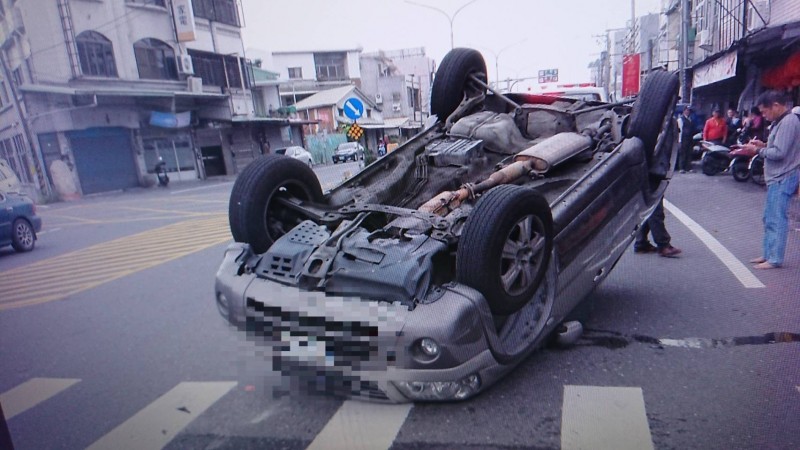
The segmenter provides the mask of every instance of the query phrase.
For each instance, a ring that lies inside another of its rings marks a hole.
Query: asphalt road
[[[334,448],[446,449],[451,448],[577,448],[590,435],[595,448],[722,449],[745,448],[797,449],[800,443],[800,221],[793,221],[784,269],[755,273],[745,262],[760,253],[763,188],[725,176],[709,177],[696,173],[676,176],[668,191],[667,227],[684,254],[674,259],[628,252],[591,299],[593,310],[580,343],[568,349],[547,348],[534,354],[501,382],[471,401],[450,404],[380,405],[295,394],[275,396],[264,385],[271,380],[260,371],[264,365],[218,315],[212,297],[214,275],[229,237],[225,215],[231,182],[211,182],[103,196],[39,208],[46,224],[35,251],[24,255],[0,249],[0,399],[17,449],[65,448]],[[330,187],[358,168],[355,164],[317,167],[323,186]],[[719,257],[686,223],[687,216],[731,254]],[[794,201],[792,217],[800,219],[800,203]],[[736,260],[750,276],[736,273]],[[764,287],[744,287],[755,280]]]

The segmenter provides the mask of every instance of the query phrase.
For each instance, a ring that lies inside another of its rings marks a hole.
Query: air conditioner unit
[[[375,103],[378,104],[382,104],[383,102],[382,94],[378,93],[376,94],[375,95]]]
[[[394,103],[392,106],[392,110],[395,112],[397,112],[401,111],[401,104],[399,103]]]
[[[189,75],[193,75],[194,73],[192,59],[191,55],[185,54],[181,54],[176,57],[178,70],[179,74]]]
[[[191,76],[187,78],[187,88],[189,92],[198,92],[198,93],[203,91],[203,85],[202,78],[196,77],[191,77]]]
[[[712,50],[713,46],[711,35],[708,29],[704,29],[697,32],[697,40],[699,47],[705,50]]]

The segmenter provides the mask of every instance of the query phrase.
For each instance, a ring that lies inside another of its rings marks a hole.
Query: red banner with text
[[[623,55],[622,80],[622,97],[628,97],[638,94],[640,87],[640,55],[638,54]]]

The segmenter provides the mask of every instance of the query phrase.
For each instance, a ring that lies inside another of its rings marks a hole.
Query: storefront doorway
[[[191,136],[187,133],[181,133],[166,137],[157,137],[143,138],[144,159],[147,173],[151,174],[155,173],[155,168],[158,163],[162,161],[165,163],[165,167],[170,176],[170,180],[179,182],[198,179],[195,157],[192,145]]]
[[[226,172],[222,146],[218,145],[214,146],[201,147],[201,153],[206,176],[208,177],[215,176],[226,175]]]

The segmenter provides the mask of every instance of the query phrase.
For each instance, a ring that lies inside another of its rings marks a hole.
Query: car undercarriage
[[[234,239],[217,274],[216,297],[220,314],[254,340],[270,348],[274,370],[317,390],[386,401],[461,400],[482,391],[539,347],[611,271],[642,223],[661,199],[674,165],[672,110],[677,94],[677,76],[663,72],[650,73],[637,100],[612,104],[525,94],[500,94],[487,85],[485,64],[477,51],[456,48],[443,59],[432,88],[431,109],[438,119],[415,137],[325,194],[311,169],[288,158],[270,155],[252,163],[239,176],[231,194],[229,217]]]

